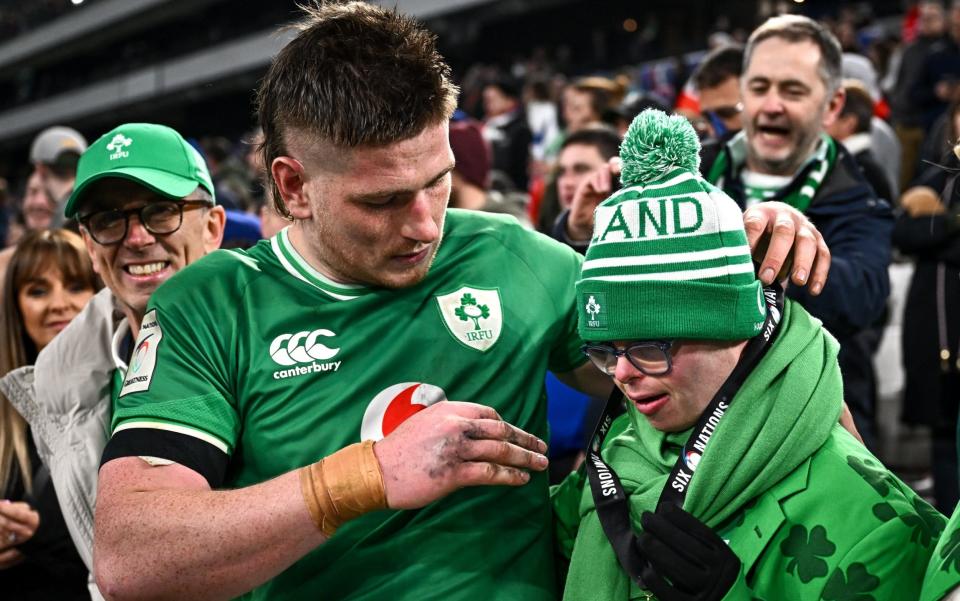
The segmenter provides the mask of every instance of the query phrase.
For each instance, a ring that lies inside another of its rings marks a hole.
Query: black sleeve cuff
[[[192,469],[204,477],[213,490],[223,485],[229,459],[228,455],[213,445],[192,436],[172,431],[149,428],[132,428],[117,432],[109,441],[102,456],[100,466],[114,459],[132,456],[150,456],[168,460]]]

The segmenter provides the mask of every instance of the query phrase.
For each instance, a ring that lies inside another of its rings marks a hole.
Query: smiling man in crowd
[[[154,291],[175,273],[220,245],[225,222],[224,211],[214,203],[213,186],[203,159],[176,131],[161,125],[134,123],[119,126],[96,141],[79,158],[76,186],[65,207],[66,217],[77,219],[94,268],[106,286],[39,356],[35,368],[25,368],[5,377],[2,385],[11,401],[30,424],[42,459],[49,469],[69,532],[85,564],[93,570],[93,515],[98,467],[109,430],[112,406],[131,358],[136,366],[143,354],[132,346],[142,326],[147,303]]]
[[[228,599],[246,593],[253,599],[475,599],[486,596],[543,601],[557,598],[546,474],[546,407],[543,384],[547,368],[588,392],[606,393],[610,382],[580,355],[573,287],[581,259],[574,251],[505,217],[447,208],[454,162],[447,133],[458,93],[430,32],[402,14],[354,1],[309,9],[296,37],[277,55],[258,92],[265,153],[278,212],[293,218],[293,225],[248,251],[217,252],[178,274],[151,298],[137,344],[138,353],[123,382],[101,466],[96,519],[96,575],[102,591],[115,598]],[[773,205],[754,214],[757,231],[778,230],[765,265],[781,266],[797,230],[803,232],[796,254],[807,269],[827,263],[801,214]]]
[[[732,138],[712,161],[701,166],[702,173],[744,208],[769,200],[780,200],[805,213],[821,231],[833,257],[830,282],[818,297],[805,288],[790,288],[788,294],[819,319],[840,342],[840,364],[844,379],[845,399],[868,448],[876,445],[873,372],[869,349],[863,349],[857,334],[872,324],[882,313],[889,291],[887,268],[891,259],[892,212],[887,201],[878,198],[845,148],[823,132],[835,121],[845,101],[841,81],[841,50],[836,38],[817,22],[802,16],[786,15],[771,18],[752,33],[745,48],[744,71],[741,77],[744,131]]]

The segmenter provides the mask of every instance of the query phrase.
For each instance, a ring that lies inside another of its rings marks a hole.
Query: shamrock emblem
[[[848,456],[847,461],[851,468],[855,470],[870,486],[874,488],[879,495],[886,496],[889,491],[889,487],[887,473],[878,463],[870,459],[863,459],[853,456]]]
[[[867,593],[876,589],[880,583],[880,579],[871,574],[863,563],[854,563],[849,566],[845,576],[840,566],[834,570],[823,589],[822,598],[826,601],[876,601],[875,597]]]
[[[900,516],[901,520],[909,527],[914,529],[911,535],[911,542],[918,542],[923,546],[929,546],[933,540],[937,539],[945,526],[945,520],[943,516],[919,497],[914,497],[912,501],[915,514],[905,514]]]
[[[479,320],[489,318],[490,314],[488,305],[479,305],[473,295],[469,293],[465,293],[460,300],[460,306],[456,308],[454,312],[461,321],[473,320],[476,331],[481,329]]]
[[[804,525],[794,525],[791,529],[788,536],[781,544],[781,552],[787,557],[793,558],[787,565],[787,573],[796,574],[804,584],[816,578],[826,576],[828,572],[828,563],[820,558],[832,556],[836,551],[836,545],[827,539],[825,527],[818,525],[808,532]]]
[[[948,571],[951,569],[956,572],[960,572],[960,530],[954,530],[950,535],[949,539],[940,551],[940,557],[946,560],[941,568],[942,571]]]

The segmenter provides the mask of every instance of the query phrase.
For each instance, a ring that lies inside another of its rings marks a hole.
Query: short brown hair
[[[874,103],[870,94],[864,85],[856,80],[844,80],[843,86],[845,90],[846,96],[844,105],[840,113],[841,118],[852,114],[856,122],[855,133],[865,133],[870,131],[872,119],[874,112]]]
[[[269,170],[273,160],[287,152],[286,136],[291,128],[301,129],[337,146],[349,148],[387,145],[413,137],[429,126],[449,119],[456,107],[458,89],[451,81],[449,67],[436,49],[436,37],[415,20],[397,12],[359,2],[346,2],[304,6],[305,19],[297,25],[298,35],[281,50],[271,65],[258,91],[258,111],[264,139],[261,149],[278,214],[291,217]]]
[[[802,15],[779,15],[769,19],[752,32],[747,42],[744,53],[743,71],[747,70],[755,47],[764,40],[775,37],[781,38],[792,43],[811,41],[820,49],[819,73],[829,95],[836,91],[841,84],[841,72],[842,50],[838,40],[829,30],[816,21]]]

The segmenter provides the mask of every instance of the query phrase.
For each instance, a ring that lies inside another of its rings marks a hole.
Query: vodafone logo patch
[[[430,384],[410,382],[393,385],[378,393],[369,404],[365,412],[361,427],[361,440],[379,440],[388,435],[410,416],[440,401],[446,400],[446,393],[440,388]]]

